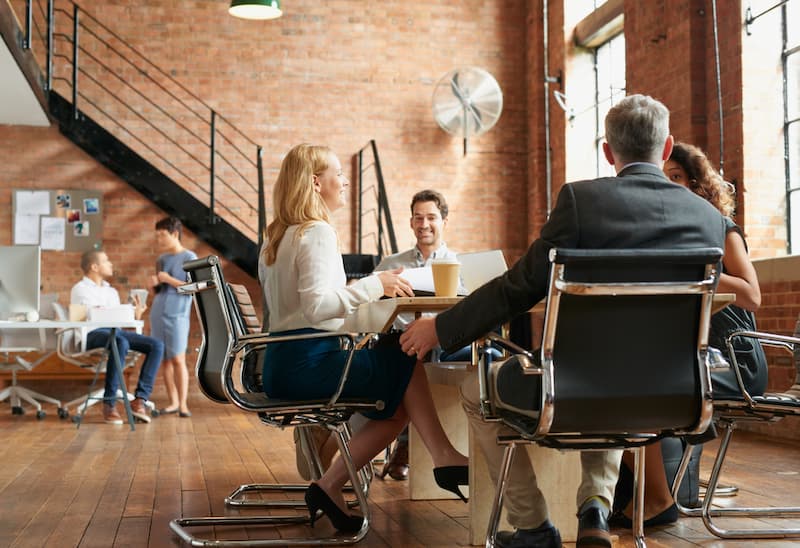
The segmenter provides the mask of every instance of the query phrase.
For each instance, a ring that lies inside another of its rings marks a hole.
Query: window
[[[800,141],[800,1],[795,0],[785,3],[782,7],[782,64],[784,80],[783,98],[785,167],[787,196],[787,226],[789,234],[788,253],[795,254],[800,252],[800,191]]]
[[[559,100],[567,114],[568,119],[567,136],[566,181],[614,175],[614,169],[606,160],[602,150],[604,138],[604,120],[609,109],[625,95],[625,40],[623,32],[623,3],[617,0],[595,5],[595,9],[587,14],[575,25],[575,40],[578,45],[569,62],[566,94]],[[565,10],[576,9],[576,4],[565,3]]]

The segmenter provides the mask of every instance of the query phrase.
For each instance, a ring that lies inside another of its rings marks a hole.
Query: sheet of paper
[[[433,292],[434,288],[432,270],[430,267],[419,267],[417,268],[404,268],[400,276],[409,282],[414,290]]]
[[[41,248],[44,250],[64,250],[65,244],[65,223],[63,217],[53,217],[41,216]]]
[[[50,191],[37,191],[17,190],[15,193],[15,199],[16,213],[20,214],[35,215],[50,215]]]
[[[17,213],[14,217],[14,245],[34,245],[39,244],[39,215],[32,215]]]

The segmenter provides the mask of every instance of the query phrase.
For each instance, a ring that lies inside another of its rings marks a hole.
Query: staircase
[[[186,227],[250,275],[257,276],[258,252],[266,224],[262,155],[262,148],[213,108],[132,47],[123,38],[72,1],[60,3],[56,10],[53,0],[26,0],[25,29],[19,29],[9,3],[0,2],[0,32],[38,99],[65,136],[170,215],[178,216]],[[366,192],[377,199],[378,241],[386,231],[383,225],[388,221],[392,252],[397,251],[374,140],[371,144],[378,183]],[[377,255],[361,253],[363,214],[359,213],[358,254],[344,256],[349,274],[356,278],[370,272]],[[384,244],[378,243],[377,257],[384,255]]]

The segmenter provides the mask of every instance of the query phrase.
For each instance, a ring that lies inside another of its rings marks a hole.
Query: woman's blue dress
[[[152,303],[150,314],[151,336],[162,341],[165,346],[164,359],[170,359],[187,351],[191,303],[191,296],[178,294],[177,289],[168,284],[163,283],[156,287],[157,292]],[[156,272],[165,271],[172,277],[182,280],[186,279],[186,274],[182,266],[184,262],[198,258],[194,252],[187,250],[174,254],[164,254],[158,257],[157,261]]]

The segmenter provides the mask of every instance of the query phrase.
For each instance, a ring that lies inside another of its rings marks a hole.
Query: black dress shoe
[[[644,528],[674,523],[678,520],[679,514],[676,504],[674,504],[669,507],[657,515],[643,521]],[[632,528],[632,519],[626,516],[620,511],[614,513],[608,521],[609,526],[630,529]]]
[[[552,525],[547,526],[541,526],[535,529],[518,529],[514,531],[499,531],[496,536],[494,545],[498,548],[561,548],[562,544],[559,530]]]
[[[591,506],[579,514],[578,532],[576,542],[576,547],[587,548],[611,548],[612,544],[605,512],[595,506]]]

